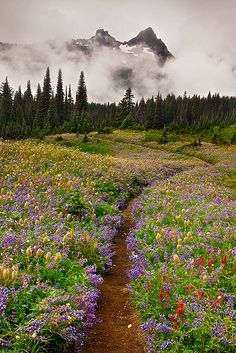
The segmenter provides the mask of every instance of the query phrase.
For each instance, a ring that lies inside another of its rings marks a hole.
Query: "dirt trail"
[[[114,247],[116,254],[113,258],[113,266],[109,273],[104,276],[104,283],[99,287],[101,294],[98,304],[97,317],[102,321],[93,328],[86,341],[82,353],[146,353],[145,342],[145,338],[139,326],[140,324],[136,311],[131,303],[130,296],[125,284],[130,281],[126,273],[130,266],[127,249],[125,241],[126,236],[129,231],[134,225],[132,215],[132,206],[135,200],[131,200],[123,212],[125,223],[119,235],[115,238]]]

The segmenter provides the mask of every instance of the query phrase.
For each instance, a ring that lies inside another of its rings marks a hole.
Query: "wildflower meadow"
[[[64,146],[36,141],[0,141],[0,341],[1,352],[80,352],[88,332],[97,322],[96,310],[102,276],[111,267],[113,254],[112,244],[123,222],[121,210],[129,199],[141,193],[134,206],[135,227],[126,239],[132,265],[130,272],[131,282],[129,286],[135,306],[138,310],[150,352],[170,351],[175,352],[233,352],[235,345],[235,314],[234,310],[235,292],[234,282],[236,249],[235,198],[230,190],[220,184],[221,177],[220,172],[201,161],[179,156],[163,151],[153,151],[140,146],[130,159],[125,148],[121,157],[102,156],[85,153]]]
[[[131,253],[130,257],[133,265],[130,271],[131,289],[135,304],[139,310],[144,321],[142,328],[145,332],[150,353],[163,351],[178,352],[234,352],[236,343],[235,282],[236,238],[236,203],[235,196],[231,191],[220,184],[220,173],[210,166],[200,167],[177,174],[165,181],[156,182],[145,190],[143,194],[137,201],[133,210],[136,221],[136,228],[131,231],[127,241],[128,247]]]

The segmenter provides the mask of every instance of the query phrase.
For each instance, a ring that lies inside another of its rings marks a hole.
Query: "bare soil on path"
[[[130,295],[126,285],[129,281],[127,271],[130,267],[128,253],[125,239],[130,229],[134,227],[134,222],[132,216],[132,207],[135,200],[131,200],[123,211],[124,219],[124,225],[119,234],[114,241],[114,249],[116,253],[113,259],[113,265],[110,271],[104,277],[104,283],[99,287],[101,294],[98,304],[97,317],[101,322],[95,325],[88,336],[81,353],[146,353],[145,342],[145,338],[140,327],[140,323],[137,312],[132,305]]]

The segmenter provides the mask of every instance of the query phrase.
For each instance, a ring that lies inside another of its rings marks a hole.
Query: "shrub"
[[[67,204],[66,211],[67,212],[70,214],[78,216],[79,218],[83,218],[88,210],[89,208],[85,201],[84,200],[81,193],[77,190],[69,195],[66,201],[67,201],[66,204]]]
[[[106,126],[105,127],[101,127],[98,129],[98,133],[105,134],[109,134],[113,132],[113,131],[112,127]]]

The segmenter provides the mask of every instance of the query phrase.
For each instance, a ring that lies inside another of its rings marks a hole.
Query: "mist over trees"
[[[62,71],[59,70],[55,94],[52,88],[49,68],[47,68],[42,87],[39,83],[34,97],[32,93],[30,81],[28,81],[26,90],[22,93],[21,86],[14,92],[7,79],[0,85],[0,137],[7,139],[15,139],[33,137],[42,137],[48,134],[67,132],[80,133],[87,133],[94,130],[102,131],[108,127],[113,128],[148,130],[160,130],[164,128],[170,131],[187,132],[198,132],[209,129],[216,125],[225,126],[236,123],[236,97],[227,97],[209,93],[207,97],[196,95],[190,97],[185,94],[181,97],[170,94],[163,98],[158,91],[156,97],[135,101],[131,88],[127,88],[123,97],[119,103],[108,103],[104,104],[88,102],[84,71],[80,75],[74,101],[70,85],[64,88]]]

